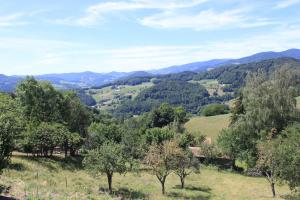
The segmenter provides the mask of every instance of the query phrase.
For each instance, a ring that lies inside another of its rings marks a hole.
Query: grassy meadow
[[[200,174],[194,174],[188,177],[186,181],[186,190],[179,189],[179,178],[173,174],[167,178],[166,187],[167,194],[162,196],[160,190],[160,184],[154,175],[152,175],[145,169],[138,173],[128,173],[125,175],[114,174],[113,181],[114,195],[110,196],[105,192],[107,187],[106,178],[104,175],[97,177],[92,176],[83,170],[79,160],[70,160],[66,163],[57,156],[53,159],[43,158],[32,158],[22,154],[13,155],[11,169],[5,170],[0,179],[0,188],[4,191],[6,187],[10,186],[6,195],[20,199],[151,199],[155,200],[166,199],[225,200],[253,200],[251,199],[264,200],[273,199],[267,181],[263,178],[258,178],[248,177],[238,174],[226,171],[222,171],[209,167],[203,167]],[[283,199],[282,197],[290,193],[287,186],[277,186],[278,197],[274,199]]]
[[[217,138],[219,133],[222,129],[227,128],[230,122],[230,114],[225,114],[227,115],[208,116],[210,117],[200,116],[194,117],[189,120],[185,125],[185,127],[189,132],[196,133],[200,133],[205,135],[208,137],[212,138],[212,141],[215,141]]]

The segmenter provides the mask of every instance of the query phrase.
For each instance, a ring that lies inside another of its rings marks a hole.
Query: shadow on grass
[[[1,196],[0,194],[0,200],[17,200],[17,199],[9,197]]]
[[[173,199],[178,199],[193,200],[207,200],[211,199],[210,195],[206,196],[206,195],[199,194],[195,195],[191,195],[193,196],[187,194],[176,192],[170,192],[166,195],[169,197]]]
[[[143,193],[144,192],[137,191],[130,189],[122,187],[117,190],[113,191],[113,193],[109,196],[113,197],[117,197],[116,198],[124,200],[127,199],[149,199],[149,196]],[[109,194],[109,192],[108,190],[104,188],[100,188],[99,190],[101,193],[105,193]]]
[[[83,157],[80,156],[63,158],[64,157],[56,156],[57,155],[50,157],[37,157],[29,155],[29,156],[21,154],[19,155],[14,155],[14,157],[23,159],[24,160],[35,162],[40,165],[47,168],[51,171],[58,171],[57,167],[61,167],[63,169],[72,171],[77,170],[83,169],[82,163]]]
[[[176,189],[181,191],[174,192],[170,192],[166,195],[174,199],[183,199],[200,200],[207,200],[211,199],[211,188],[207,187],[200,187],[188,185],[183,189],[182,190],[179,184],[172,189]],[[186,191],[193,191],[194,193],[195,194],[191,195]],[[197,192],[202,192],[200,193]]]
[[[9,192],[11,188],[10,186],[6,187],[8,186],[0,185],[0,196],[0,200],[16,200],[14,198],[3,196],[1,194],[5,194],[4,195],[9,193]]]
[[[25,171],[26,169],[27,168],[23,165],[25,164],[19,163],[12,163],[9,165],[9,169],[19,171]]]
[[[200,187],[188,185],[189,186],[185,186],[183,190],[197,191],[202,192],[210,193],[211,192],[211,188],[207,187]],[[181,189],[181,186],[179,185],[177,185],[173,188],[176,189]]]
[[[8,191],[12,188],[8,186],[8,187],[4,185],[0,185],[0,194],[4,194],[2,193],[6,194],[10,192]]]
[[[292,194],[280,196],[284,199],[287,200],[299,200],[300,198],[300,193],[295,193],[297,194]]]

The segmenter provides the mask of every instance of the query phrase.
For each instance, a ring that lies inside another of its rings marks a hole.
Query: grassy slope
[[[226,114],[228,115],[222,115],[207,117],[199,116],[201,117],[194,117],[192,118],[187,122],[185,126],[188,131],[191,132],[200,133],[212,138],[213,142],[214,141],[216,140],[219,133],[223,128],[227,128],[229,124],[230,118],[230,114]]]
[[[223,171],[219,172],[215,169],[209,168],[203,168],[200,174],[189,176],[186,181],[187,190],[178,189],[179,179],[174,175],[168,177],[166,185],[167,195],[163,197],[160,193],[160,186],[158,180],[152,175],[146,172],[142,172],[138,174],[131,173],[125,174],[127,176],[115,174],[113,180],[114,191],[118,191],[118,196],[122,196],[128,199],[186,199],[209,200],[207,199],[218,200],[248,200],[257,199],[262,200],[273,199],[270,192],[267,181],[263,178],[258,178],[246,177],[241,175]],[[68,166],[59,160],[37,159],[27,158],[23,156],[14,156],[12,160],[14,169],[6,170],[0,180],[0,184],[11,185],[10,194],[21,199],[25,199],[25,194],[33,196],[39,195],[40,198],[55,199],[111,199],[105,192],[99,192],[99,188],[107,188],[105,175],[97,178],[90,176],[79,166],[70,161]],[[279,196],[288,194],[290,190],[285,186],[277,187]]]

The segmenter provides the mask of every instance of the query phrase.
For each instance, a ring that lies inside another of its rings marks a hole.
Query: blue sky
[[[196,0],[122,0],[116,1],[94,0],[0,0],[0,74],[36,74],[91,71],[99,72],[145,70],[155,69],[173,65],[218,58],[236,58],[263,51],[280,51],[292,48],[300,48],[300,0]]]

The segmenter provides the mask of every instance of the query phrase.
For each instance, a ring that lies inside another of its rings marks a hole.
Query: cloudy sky
[[[117,1],[97,0],[0,0],[0,74],[37,74],[90,71],[101,72],[142,70],[155,69],[173,65],[218,58],[236,58],[263,51],[280,51],[292,48],[300,48],[300,0],[159,0],[121,0]]]

